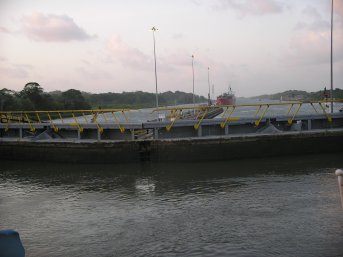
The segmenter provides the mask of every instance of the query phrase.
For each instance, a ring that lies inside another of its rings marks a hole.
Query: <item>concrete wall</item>
[[[41,142],[19,141],[0,141],[0,159],[7,160],[24,160],[65,162],[102,163],[115,163],[149,161],[157,162],[174,161],[200,161],[223,160],[253,158],[274,156],[334,152],[341,152],[343,157],[343,130],[337,130],[333,131],[311,132],[292,132],[284,134],[270,135],[255,135],[209,138],[198,138],[163,140],[148,140],[130,141],[102,142]]]
[[[255,125],[256,118],[243,118],[237,121],[231,121],[227,122],[225,128],[221,128],[222,119],[213,119],[203,120],[197,130],[193,126],[200,121],[194,120],[178,120],[172,125],[170,131],[165,128],[171,124],[171,121],[160,122],[134,123],[120,124],[126,129],[123,133],[118,125],[109,123],[98,124],[103,129],[101,134],[98,129],[97,125],[93,123],[87,124],[81,124],[83,131],[79,131],[77,126],[69,124],[55,124],[58,128],[58,132],[54,132],[54,127],[49,123],[31,124],[37,130],[34,133],[30,131],[31,127],[27,123],[15,124],[9,124],[0,123],[0,139],[25,139],[40,140],[39,134],[45,131],[49,132],[51,138],[61,138],[67,140],[89,140],[106,141],[110,140],[114,141],[121,140],[125,141],[138,139],[134,135],[136,130],[155,131],[151,136],[151,139],[170,139],[196,137],[203,137],[259,133],[271,124],[279,131],[274,130],[273,132],[285,132],[295,130],[302,131],[339,128],[343,128],[343,113],[337,113],[333,115],[331,124],[325,115],[298,116],[293,122],[292,127],[288,123],[288,117],[285,116],[276,118],[267,117],[261,120],[259,126]]]

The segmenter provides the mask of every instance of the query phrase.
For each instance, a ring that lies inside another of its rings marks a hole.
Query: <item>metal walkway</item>
[[[0,112],[0,140],[30,140],[34,141],[47,140],[92,140],[103,141],[111,140],[115,141],[122,140],[171,139],[216,136],[226,136],[238,134],[280,134],[292,131],[305,131],[343,128],[343,112],[337,112],[332,114],[328,112],[326,106],[331,101],[319,101],[317,102],[297,102],[275,103],[248,104],[221,106],[196,106],[161,108],[152,110],[155,115],[162,113],[165,119],[147,122],[138,122],[128,116],[136,110],[122,109],[78,110],[34,111],[26,111]],[[223,114],[213,119],[205,119],[209,110],[223,108]],[[311,109],[312,113],[301,112],[303,108],[307,110]],[[334,100],[336,104],[342,104],[343,100]],[[249,115],[244,115],[244,110],[249,110]],[[183,113],[193,114],[186,117]]]

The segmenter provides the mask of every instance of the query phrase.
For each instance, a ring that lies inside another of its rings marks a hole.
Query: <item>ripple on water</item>
[[[337,166],[341,165],[342,155],[319,156],[270,160],[250,160],[242,165],[238,162],[210,163],[195,164],[121,165],[115,168],[110,165],[85,166],[81,165],[49,165],[49,172],[39,165],[32,164],[18,165],[4,163],[0,170],[0,227],[13,228],[19,231],[28,256],[203,256],[343,256],[342,242],[343,224],[336,179],[332,171]],[[230,167],[230,173],[222,167]]]

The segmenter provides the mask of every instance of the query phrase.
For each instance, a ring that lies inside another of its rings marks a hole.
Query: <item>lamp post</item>
[[[215,91],[215,87],[213,83],[212,85],[212,96],[214,99]]]
[[[192,80],[193,84],[193,106],[195,106],[195,98],[194,83],[194,55],[190,56],[192,57],[192,76],[193,74],[192,78],[193,76],[193,82]]]
[[[331,75],[330,73],[331,84],[331,88],[330,92],[331,98],[331,113],[333,113],[333,0],[332,0],[331,11],[331,64],[330,68]]]
[[[158,94],[157,77],[157,72],[156,61],[156,57],[155,40],[155,32],[158,30],[154,25],[151,30],[152,30],[153,34],[153,38],[154,50],[154,57],[155,77],[156,93],[156,106],[157,110],[159,108],[158,99]]]
[[[208,90],[209,88],[208,95],[208,105],[211,105],[211,102],[210,89],[211,91],[210,87],[210,83],[209,72],[210,68],[208,66]]]

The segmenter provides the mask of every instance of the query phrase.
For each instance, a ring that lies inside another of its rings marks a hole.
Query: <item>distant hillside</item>
[[[136,108],[155,107],[156,98],[154,93],[143,92],[141,91],[134,92],[110,93],[106,93],[92,94],[83,92],[82,94],[88,103],[94,108]],[[177,91],[174,92],[168,91],[163,93],[159,93],[158,96],[159,106],[175,105],[180,104],[188,104],[193,103],[193,94]],[[195,102],[198,103],[208,101],[202,96],[195,95]]]
[[[282,99],[287,101],[292,100],[320,100],[324,99],[324,90],[319,91],[315,92],[309,92],[297,90],[289,90],[284,92],[273,94],[267,95],[263,95],[252,97],[250,98],[257,99],[261,99],[278,100]],[[337,88],[333,90],[333,98],[338,99],[343,99],[343,90],[341,89]],[[327,90],[327,93],[330,97],[330,90]]]
[[[36,82],[28,82],[21,91],[18,92],[4,88],[0,90],[0,111],[41,110],[72,110],[106,108],[140,108],[155,107],[156,105],[155,94],[140,91],[134,92],[112,93],[107,93],[93,94],[73,89],[62,91],[44,92],[43,88]],[[175,105],[180,104],[188,104],[193,103],[193,94],[178,91],[174,92],[170,91],[158,94],[159,106]],[[195,95],[195,103],[206,102],[204,97]]]

